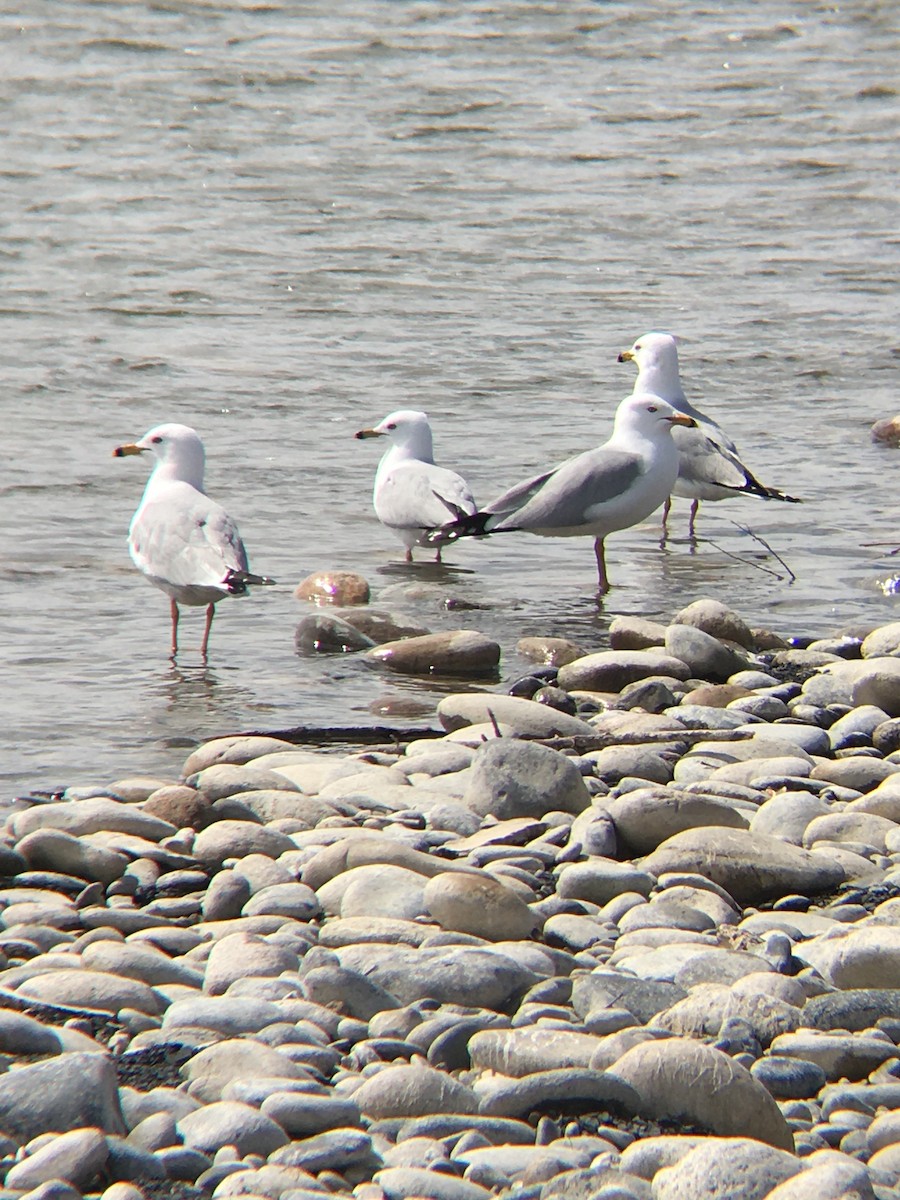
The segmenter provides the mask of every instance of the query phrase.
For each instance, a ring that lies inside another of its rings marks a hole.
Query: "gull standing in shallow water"
[[[717,423],[694,407],[685,396],[680,378],[676,339],[667,333],[647,333],[618,355],[618,362],[633,361],[639,367],[634,392],[650,391],[662,397],[680,412],[693,418],[696,427],[674,430],[674,439],[679,451],[679,472],[671,494],[692,499],[689,523],[689,536],[694,539],[696,518],[701,500],[719,501],[743,494],[795,503],[798,499],[760,483],[740,459],[735,445]],[[663,512],[663,530],[665,535],[671,500],[667,498]]]
[[[399,410],[390,414],[376,426],[358,431],[354,436],[359,439],[387,437],[393,443],[380,460],[374,483],[373,500],[376,515],[381,523],[397,535],[406,547],[406,562],[413,561],[412,546],[427,545],[426,536],[429,530],[476,513],[477,507],[468,485],[459,474],[434,464],[432,433],[426,413],[413,410]],[[441,562],[441,545],[437,543],[436,561]]]
[[[245,549],[236,525],[223,508],[203,492],[205,454],[201,439],[191,427],[173,423],[154,427],[139,442],[122,445],[113,450],[114,457],[151,453],[157,460],[129,529],[129,549],[134,563],[152,583],[168,594],[171,600],[172,637],[171,656],[177,655],[178,604],[206,607],[206,626],[200,651],[205,659],[216,603],[227,595],[245,595],[249,585],[273,584],[275,580],[250,573]]]
[[[609,533],[640,523],[665,501],[675,483],[679,458],[672,436],[674,426],[693,426],[695,421],[652,393],[635,393],[623,400],[617,409],[612,436],[604,445],[581,454],[544,473],[516,485],[470,517],[464,517],[429,534],[429,542],[436,545],[463,536],[477,536],[522,530],[549,537],[593,536],[600,593],[609,591],[603,542]]]

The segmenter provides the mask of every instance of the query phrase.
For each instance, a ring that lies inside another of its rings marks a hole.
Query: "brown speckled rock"
[[[889,418],[882,418],[873,423],[871,430],[872,440],[892,446],[900,446],[900,415]]]
[[[750,690],[734,684],[722,683],[720,684],[703,684],[686,695],[685,703],[724,708],[733,701],[753,694]]]
[[[634,616],[616,616],[611,623],[609,630],[609,643],[612,650],[640,650],[663,646],[665,639],[666,626],[661,623]]]
[[[537,918],[524,901],[509,888],[489,876],[451,872],[437,875],[429,881],[424,890],[424,902],[429,913],[444,928],[495,941],[518,940],[529,937],[537,924]]]
[[[586,651],[574,642],[564,638],[545,636],[530,636],[519,639],[516,648],[520,655],[531,662],[558,667],[584,656]]]
[[[188,827],[200,829],[210,820],[211,799],[195,789],[185,785],[172,785],[160,788],[143,804],[144,811],[171,823],[176,830]]]
[[[362,605],[369,603],[370,591],[368,582],[361,576],[351,572],[336,570],[323,570],[309,575],[297,585],[294,594],[298,600],[311,601],[318,604],[332,604],[341,606]]]

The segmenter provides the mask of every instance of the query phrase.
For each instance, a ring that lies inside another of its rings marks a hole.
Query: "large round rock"
[[[95,1127],[112,1134],[125,1134],[125,1127],[119,1102],[115,1068],[112,1059],[104,1055],[91,1053],[63,1053],[45,1062],[19,1067],[0,1076],[0,1126],[7,1135],[23,1143],[48,1132],[62,1132],[77,1128]]]
[[[602,651],[590,654],[560,668],[558,678],[559,686],[569,691],[582,689],[598,691],[618,692],[630,684],[651,676],[664,676],[684,680],[688,679],[691,673],[689,668],[684,662],[661,650],[622,650]]]
[[[456,676],[494,676],[500,659],[501,649],[498,643],[484,635],[472,630],[450,630],[387,642],[368,651],[365,657],[370,661],[387,667],[397,672],[418,675],[441,674]]]
[[[681,791],[674,788],[648,788],[635,789],[605,802],[605,807],[622,842],[638,854],[648,854],[669,838],[685,830],[714,826],[746,828],[746,818],[726,801],[715,797]]]
[[[691,1150],[675,1164],[659,1171],[653,1181],[653,1200],[762,1200],[771,1194],[773,1188],[803,1171],[802,1161],[794,1155],[746,1138],[733,1138],[724,1142],[720,1139],[708,1139]]]
[[[667,629],[665,641],[665,650],[675,658],[687,664],[694,676],[716,682],[723,683],[732,675],[744,669],[749,665],[747,659],[725,645],[715,637],[692,625],[674,624]]]
[[[193,855],[199,862],[208,867],[217,868],[228,858],[244,858],[250,854],[261,854],[274,859],[283,853],[297,849],[295,843],[287,836],[274,829],[247,821],[225,819],[214,824],[198,834],[193,847]]]
[[[752,632],[743,619],[719,601],[709,598],[702,598],[693,602],[676,614],[673,620],[673,624],[692,626],[718,639],[737,643],[747,649],[753,649],[754,641]]]
[[[495,941],[524,939],[530,936],[537,922],[536,916],[522,899],[508,887],[489,876],[447,871],[432,878],[424,888],[424,901],[426,909],[443,928]]]
[[[577,814],[590,806],[591,798],[583,779],[575,764],[559,752],[541,745],[510,739],[497,739],[483,744],[474,757],[469,784],[463,799],[465,805],[482,816],[491,814],[500,821],[520,817],[539,818],[553,809]]]
[[[667,1040],[646,1042],[633,1047],[614,1063],[607,1073],[631,1086],[641,1098],[641,1114],[656,1119],[682,1120],[704,1128],[721,1137],[748,1137],[785,1150],[793,1149],[792,1134],[773,1097],[744,1067],[722,1052],[692,1039],[671,1038]]]
[[[297,599],[311,601],[317,604],[331,604],[342,607],[369,603],[370,589],[368,583],[363,577],[352,572],[337,570],[323,570],[309,575],[299,582],[295,589],[294,594]]]
[[[208,1104],[181,1118],[176,1125],[185,1145],[211,1155],[225,1145],[237,1147],[239,1154],[260,1154],[266,1156],[290,1140],[287,1135],[276,1122],[251,1106],[233,1101],[219,1101]]]
[[[840,989],[894,989],[900,987],[900,930],[891,925],[869,926],[861,923],[808,940],[803,945],[803,961],[810,964],[831,984]]]
[[[477,1099],[469,1087],[447,1074],[428,1067],[417,1065],[404,1065],[384,1068],[368,1079],[352,1095],[362,1112],[371,1118],[426,1116],[437,1112],[474,1113],[478,1108]]]
[[[844,870],[826,855],[814,854],[773,837],[738,829],[708,828],[688,830],[674,835],[640,863],[644,870],[657,877],[667,872],[683,872],[700,874],[723,887],[739,904],[754,905],[790,894],[812,895],[832,891],[844,881]]]

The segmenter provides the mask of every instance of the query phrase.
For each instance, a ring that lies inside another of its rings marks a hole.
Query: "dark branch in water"
[[[768,541],[747,526],[731,521],[730,523],[739,531],[749,536],[760,545],[779,563],[786,573],[789,583],[795,582],[797,577],[782,557],[773,548]],[[785,576],[770,568],[747,559],[740,555],[727,550],[708,538],[703,538],[705,542],[716,550],[730,558],[750,565],[772,576],[779,581],[783,581]]]
[[[232,736],[249,737],[273,737],[298,745],[311,745],[315,746],[334,745],[338,746],[355,745],[397,744],[422,739],[443,737],[447,731],[442,728],[372,725],[346,726],[307,726],[303,725],[281,730],[256,730],[244,731]]]
[[[892,541],[878,541],[874,542],[860,543],[863,548],[879,548],[887,546],[891,546],[893,548],[888,551],[887,557],[896,556],[900,551],[900,546],[898,546]]]

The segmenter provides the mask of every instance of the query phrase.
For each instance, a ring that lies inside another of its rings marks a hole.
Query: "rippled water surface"
[[[354,568],[371,579],[374,598],[435,628],[475,627],[502,642],[504,680],[523,671],[514,646],[523,633],[564,633],[595,649],[616,613],[668,617],[689,600],[712,593],[779,632],[816,634],[894,619],[897,602],[876,588],[894,562],[870,542],[900,542],[896,513],[897,453],[870,442],[870,422],[897,410],[896,7],[887,1],[838,6],[768,0],[720,5],[595,3],[213,2],[99,3],[26,0],[0,15],[2,473],[0,477],[3,733],[0,773],[8,791],[105,781],[136,773],[174,774],[193,741],[237,729],[370,721],[386,698],[434,699],[428,686],[386,678],[353,659],[303,659],[294,654],[295,582],[318,567]],[[676,538],[661,552],[656,522],[611,537],[607,553],[615,589],[598,609],[590,542],[511,537],[455,547],[445,568],[398,562],[400,547],[373,519],[369,493],[379,447],[351,436],[395,407],[425,407],[433,421],[438,459],[463,471],[482,501],[521,476],[604,439],[634,375],[615,355],[652,327],[678,333],[689,395],[725,425],[759,476],[807,499],[801,507],[741,500],[704,507],[696,549],[683,540],[686,503],[677,503]],[[130,566],[124,539],[148,464],[110,458],[111,448],[165,419],[196,425],[208,446],[208,488],[239,520],[254,566],[285,585],[219,608],[208,668],[199,664],[200,610],[184,617],[185,654],[168,664],[168,602]],[[791,584],[778,560],[735,525],[749,524],[797,575]],[[447,612],[448,597],[486,606]]]

